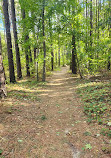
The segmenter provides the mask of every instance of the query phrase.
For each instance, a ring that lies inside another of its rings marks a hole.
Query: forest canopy
[[[2,46],[2,51],[3,61],[7,82],[10,78],[10,82],[15,82],[17,77],[19,80],[23,76],[37,76],[38,81],[41,77],[43,82],[46,80],[46,73],[51,70],[53,71],[56,67],[61,66],[70,65],[70,70],[71,68],[73,74],[79,73],[82,78],[84,74],[92,74],[96,73],[110,70],[111,54],[111,1],[103,0],[58,0],[38,0],[1,0],[1,17],[0,21],[4,24],[4,32],[1,28]]]

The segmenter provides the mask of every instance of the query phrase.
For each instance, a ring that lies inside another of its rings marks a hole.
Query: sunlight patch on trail
[[[46,85],[55,86],[59,86],[65,84],[63,83],[55,83],[53,82]]]

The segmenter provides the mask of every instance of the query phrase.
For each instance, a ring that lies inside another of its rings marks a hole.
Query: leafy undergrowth
[[[33,81],[27,80],[22,80],[14,84],[10,84],[7,86],[8,92],[8,98],[20,100],[18,101],[40,101],[40,98],[38,98],[37,94],[41,93],[39,91],[37,92],[38,87],[45,86],[45,83],[43,82],[39,82],[32,80]]]
[[[111,80],[109,79],[104,81],[104,80],[99,81],[93,80],[93,81],[89,79],[90,80],[85,80],[79,81],[78,87],[77,88],[77,92],[80,96],[81,97],[83,102],[84,102],[84,113],[87,115],[88,119],[87,118],[88,123],[95,122],[97,122],[100,126],[100,124],[104,126],[103,127],[99,133],[105,136],[109,136],[107,137],[111,138]]]

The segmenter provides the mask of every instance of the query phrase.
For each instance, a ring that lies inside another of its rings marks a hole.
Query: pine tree
[[[43,0],[43,7],[42,18],[42,22],[43,36],[43,49],[44,55],[43,68],[43,76],[42,81],[45,81],[46,77],[46,49],[45,36],[45,20],[44,22],[45,17],[44,13],[45,9],[45,0]]]
[[[21,67],[20,55],[18,43],[18,39],[17,30],[16,21],[15,8],[15,4],[14,0],[11,0],[11,9],[12,19],[13,29],[15,44],[16,56],[17,70],[17,76],[19,79],[22,78],[22,74]]]
[[[14,67],[13,57],[12,48],[11,36],[10,29],[10,23],[9,19],[8,6],[8,0],[3,0],[3,9],[5,24],[6,32],[7,44],[8,58],[9,68],[9,72],[10,82],[15,83],[16,82],[15,78]]]

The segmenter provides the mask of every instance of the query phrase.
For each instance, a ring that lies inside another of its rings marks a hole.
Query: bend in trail
[[[11,116],[6,116],[5,129],[2,135],[3,139],[1,141],[1,145],[5,145],[5,151],[6,149],[5,157],[8,158],[81,158],[100,157],[90,151],[86,152],[82,152],[81,150],[84,145],[90,141],[94,142],[95,144],[95,138],[91,137],[91,138],[87,137],[83,137],[83,132],[90,131],[91,127],[87,125],[86,120],[84,116],[82,106],[80,100],[77,96],[75,92],[75,78],[70,76],[67,72],[69,67],[63,67],[60,71],[54,72],[52,76],[48,80],[46,84],[37,90],[41,92],[38,95],[41,100],[39,103],[32,103],[25,107],[22,107],[22,111],[18,114]],[[96,140],[97,143],[99,144],[99,140]],[[41,115],[41,120],[40,118]]]

